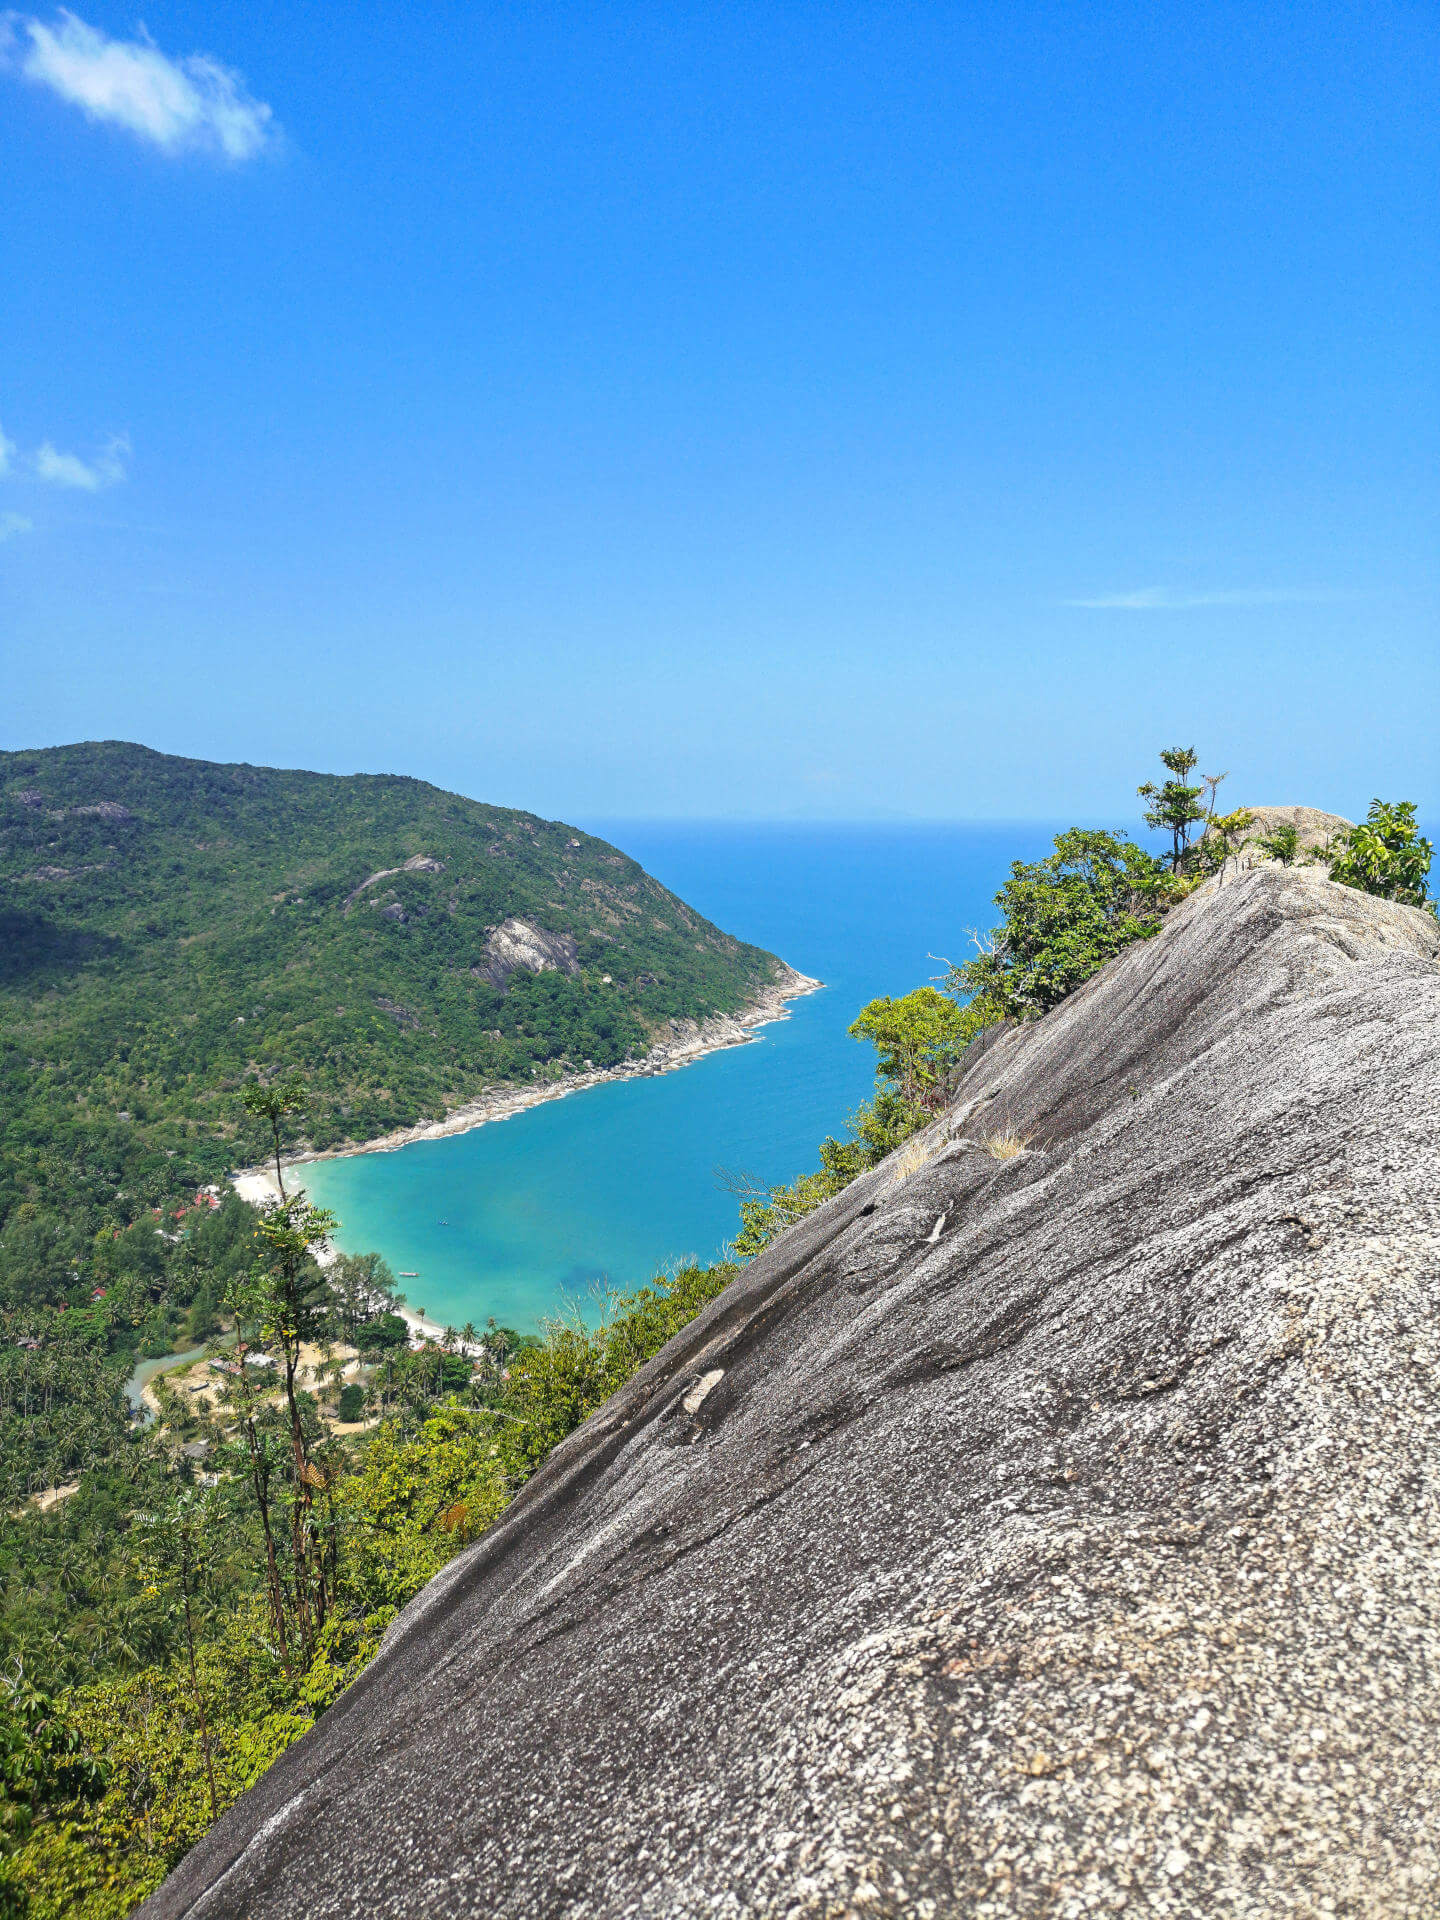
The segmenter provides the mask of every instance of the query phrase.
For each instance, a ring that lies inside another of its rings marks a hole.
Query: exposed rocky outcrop
[[[94,816],[110,822],[129,822],[133,817],[129,809],[119,803],[111,801],[103,801],[96,804],[77,807],[71,811],[79,816]]]
[[[535,974],[552,970],[571,975],[579,973],[577,940],[572,934],[552,932],[517,917],[511,917],[493,930],[486,941],[484,962],[471,971],[489,980],[491,984],[503,990],[514,973],[522,971]]]
[[[78,868],[69,869],[52,865],[41,866],[18,878],[28,881],[51,882],[75,878],[79,874],[100,871],[113,871],[119,864],[116,860],[96,863],[88,863]]]
[[[1273,835],[1279,827],[1294,826],[1297,834],[1297,854],[1301,861],[1312,860],[1355,824],[1341,816],[1310,807],[1281,805],[1244,808],[1252,817],[1250,825],[1240,837],[1239,853],[1232,858],[1232,867],[1243,868],[1257,864],[1266,857],[1258,844],[1262,838]]]
[[[1262,866],[1209,885],[1042,1022],[1002,1034],[961,1078],[954,1104],[899,1166],[880,1167],[782,1238],[553,1457],[491,1534],[451,1565],[399,1619],[370,1671],[188,1857],[146,1909],[152,1915],[716,1916],[1433,1915],[1439,1910],[1440,1626],[1437,1622],[1440,1243],[1440,941],[1431,918],[1331,884],[1315,870]],[[985,1148],[1004,1131],[1029,1143],[1005,1160]]]
[[[376,995],[375,1002],[377,1009],[390,1017],[401,1031],[418,1031],[423,1023],[414,1010],[386,996]]]
[[[21,789],[14,796],[21,806],[31,811],[48,811],[51,818],[61,820],[67,817],[94,817],[113,823],[130,822],[134,816],[128,808],[118,802],[104,801],[93,804],[75,806],[68,809],[47,809],[44,795],[36,790]]]
[[[1314,852],[1350,829],[1355,824],[1342,816],[1311,807],[1279,805],[1245,809],[1253,814],[1253,823],[1246,836],[1252,838],[1272,834],[1279,826],[1292,825],[1297,829],[1299,850],[1306,853]]]
[[[437,874],[444,871],[444,863],[429,855],[416,855],[409,858],[399,867],[378,870],[370,875],[351,891],[343,903],[342,911],[348,913],[351,908],[369,889],[380,881],[404,873],[424,873]]]

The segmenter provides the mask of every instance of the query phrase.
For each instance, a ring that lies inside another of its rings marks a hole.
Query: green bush
[[[1034,863],[1014,862],[1010,878],[995,898],[1005,917],[977,958],[952,968],[946,984],[952,995],[969,997],[975,1029],[1001,1018],[1023,1020],[1045,1013],[1129,944],[1158,933],[1164,910],[1184,893],[1184,883],[1147,851],[1106,831],[1074,829],[1056,836],[1052,856]]]
[[[1287,866],[1295,864],[1299,857],[1299,831],[1294,824],[1284,823],[1277,826],[1270,834],[1262,836],[1256,844],[1265,856]]]
[[[1330,878],[1340,884],[1416,907],[1432,906],[1425,888],[1432,858],[1432,844],[1419,834],[1414,802],[1388,803],[1373,799],[1366,820],[1342,835],[1331,859]]]
[[[878,1071],[883,1080],[892,1082],[902,1098],[915,1103],[930,1100],[957,1058],[967,1036],[964,1012],[954,1001],[931,986],[923,986],[900,998],[883,997],[869,1002],[848,1030],[852,1038],[871,1040],[879,1056]]]
[[[1254,823],[1253,811],[1238,809],[1224,815],[1213,814],[1207,819],[1203,838],[1189,850],[1185,871],[1201,878],[1217,873],[1240,849],[1245,834]]]

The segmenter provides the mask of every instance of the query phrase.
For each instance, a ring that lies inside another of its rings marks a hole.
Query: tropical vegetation
[[[391,1273],[378,1255],[333,1255],[333,1218],[310,1205],[286,1150],[333,1115],[339,1063],[325,1055],[318,1093],[309,1043],[285,1058],[281,1026],[251,1052],[187,1046],[190,1065],[172,1081],[145,1052],[114,1067],[131,1107],[101,1115],[101,1082],[85,1079],[83,1051],[34,1057],[48,1094],[5,1130],[7,1192],[0,1227],[0,1915],[118,1920],[150,1892],[219,1814],[315,1721],[374,1656],[387,1625],[446,1561],[494,1523],[556,1447],[787,1227],[893,1153],[943,1109],[972,1044],[999,1025],[1042,1017],[1128,945],[1154,937],[1168,911],[1244,842],[1251,816],[1216,811],[1217,776],[1193,782],[1193,749],[1162,755],[1169,779],[1143,790],[1149,823],[1169,839],[1160,856],[1107,829],[1062,832],[1044,860],[1015,863],[996,897],[1000,923],[939,980],[861,1008],[849,1032],[876,1050],[875,1092],[819,1150],[817,1168],[781,1186],[735,1180],[740,1215],[735,1241],[716,1265],[678,1269],[527,1333],[487,1322],[413,1344]],[[1419,904],[1430,859],[1411,805],[1375,803],[1368,820],[1330,852],[1335,879]],[[95,980],[31,992],[28,1047],[125,1024]],[[238,1152],[273,1163],[280,1194],[262,1213],[203,1177]],[[169,1356],[188,1343],[201,1357],[151,1381],[152,1420],[130,1418],[121,1386],[137,1355]],[[131,960],[115,960],[115,1006],[129,1005]],[[1304,856],[1282,833],[1260,849],[1287,864]],[[210,770],[227,806],[253,791]],[[196,1119],[183,1112],[183,1088],[201,1092]],[[732,957],[731,992],[751,962]]]
[[[1435,902],[1428,897],[1427,884],[1433,853],[1431,842],[1420,834],[1413,802],[1388,803],[1374,798],[1365,820],[1342,836],[1329,861],[1330,877],[1339,883],[1413,906],[1434,908]]]

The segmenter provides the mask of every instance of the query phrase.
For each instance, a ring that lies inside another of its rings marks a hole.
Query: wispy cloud
[[[47,438],[32,455],[21,455],[16,445],[0,427],[0,479],[40,481],[54,485],[95,493],[126,479],[125,459],[130,453],[130,441],[123,435],[112,436],[93,457],[87,459],[59,449]],[[31,530],[27,521],[22,530]]]
[[[1280,589],[1258,588],[1189,592],[1156,587],[1066,599],[1062,604],[1075,608],[1136,611],[1177,611],[1211,607],[1257,607],[1273,605],[1330,602],[1351,596],[1324,589]]]
[[[0,514],[0,545],[17,535],[33,532],[33,521],[21,514],[6,511]]]
[[[130,453],[129,442],[122,437],[113,437],[95,460],[87,462],[75,454],[58,451],[48,440],[42,444],[34,458],[34,472],[39,479],[52,484],[93,492],[122,481],[126,476],[121,456]]]
[[[51,23],[13,12],[0,18],[0,57],[31,81],[43,85],[96,121],[117,126],[171,155],[202,151],[235,162],[247,160],[279,142],[279,131],[269,105],[248,94],[242,76],[203,52],[171,59],[148,39],[116,41],[63,8]]]

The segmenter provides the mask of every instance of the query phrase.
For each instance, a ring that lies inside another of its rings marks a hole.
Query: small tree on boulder
[[[1139,796],[1150,803],[1144,815],[1146,826],[1168,832],[1172,835],[1171,871],[1180,872],[1190,845],[1192,828],[1207,818],[1206,808],[1200,802],[1208,782],[1191,784],[1188,777],[1196,766],[1198,757],[1194,747],[1162,750],[1159,756],[1171,777],[1161,784],[1146,782],[1137,789]]]

